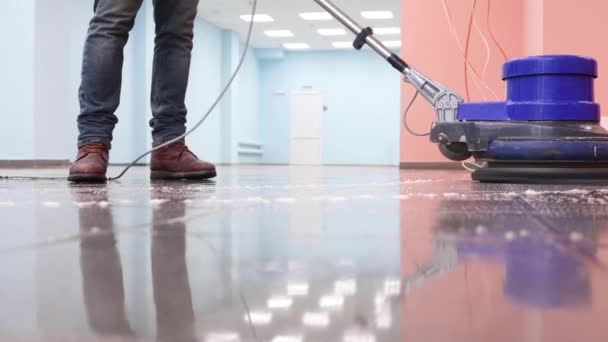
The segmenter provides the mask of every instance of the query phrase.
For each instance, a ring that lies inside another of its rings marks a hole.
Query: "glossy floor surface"
[[[0,341],[179,341],[350,342],[395,341],[448,342],[523,341],[527,342],[608,341],[608,289],[608,187],[493,185],[472,183],[466,171],[400,171],[394,168],[244,166],[221,168],[216,183],[151,183],[144,168],[136,169],[120,182],[93,186],[71,186],[61,181],[0,180]],[[64,175],[64,170],[3,170],[0,174],[25,175]]]

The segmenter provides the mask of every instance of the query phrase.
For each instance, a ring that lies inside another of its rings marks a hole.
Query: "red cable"
[[[487,18],[486,16],[488,30],[492,40],[496,44],[500,51],[505,61],[507,61],[508,57],[505,51],[499,42],[494,35],[492,30],[491,21],[491,4],[492,0],[488,0],[487,13]]]
[[[448,5],[447,0],[441,0],[450,29],[453,36],[459,48],[459,49],[463,56],[465,55],[464,48],[461,44],[458,35],[454,26],[454,22],[452,18],[451,12]],[[468,65],[469,69],[494,98],[498,98],[496,94],[492,90],[483,80],[473,67],[466,57],[464,60],[466,65]]]
[[[470,94],[468,76],[468,54],[470,45],[470,41],[472,29],[472,24],[475,13],[476,6],[477,4],[477,0],[474,0],[467,27],[467,36],[465,41],[465,45],[464,58],[465,59],[464,68],[465,92],[466,100],[470,102]]]

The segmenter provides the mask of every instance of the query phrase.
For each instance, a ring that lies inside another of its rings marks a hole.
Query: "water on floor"
[[[121,182],[92,186],[71,186],[61,181],[0,180],[0,318],[0,341],[195,341],[214,342],[383,341],[462,342],[509,341],[607,341],[608,329],[603,323],[608,315],[608,236],[608,187],[489,185],[472,183],[465,171],[399,171],[393,168],[305,167],[247,167],[223,167],[216,183],[149,182],[145,168],[136,169]],[[65,170],[8,171],[3,174],[63,175]]]

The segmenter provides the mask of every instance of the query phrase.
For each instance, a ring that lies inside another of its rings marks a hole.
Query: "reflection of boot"
[[[122,266],[113,231],[113,219],[109,208],[103,208],[97,205],[79,208],[80,231],[83,236],[80,246],[81,253],[80,260],[83,283],[83,290],[85,307],[89,324],[94,332],[103,336],[132,336],[133,334],[126,316]],[[74,189],[74,200],[78,202],[91,202],[106,201],[107,197],[105,193],[101,194],[92,194],[88,192],[79,193]]]
[[[194,324],[195,320],[186,261],[186,228],[185,223],[179,220],[185,217],[186,209],[183,200],[179,199],[168,202],[155,209],[153,218],[152,259],[152,266],[153,288],[156,311],[158,338],[161,341],[197,341],[194,330]]]

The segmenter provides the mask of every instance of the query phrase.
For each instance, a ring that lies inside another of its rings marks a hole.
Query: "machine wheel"
[[[439,144],[439,148],[442,154],[447,158],[453,161],[464,161],[468,159],[473,155],[469,152],[467,144],[463,143],[449,143],[447,144]]]

